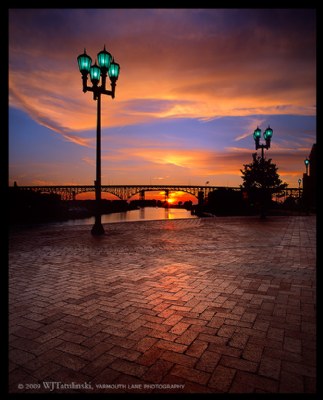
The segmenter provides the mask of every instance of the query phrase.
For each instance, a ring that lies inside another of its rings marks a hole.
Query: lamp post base
[[[261,207],[260,214],[260,218],[262,219],[266,219],[266,211],[264,207]]]
[[[105,233],[104,229],[102,224],[100,223],[95,222],[95,224],[93,226],[91,230],[91,234],[95,236],[104,235]]]

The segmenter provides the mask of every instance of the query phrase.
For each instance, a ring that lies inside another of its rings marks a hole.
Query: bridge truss
[[[188,193],[198,198],[200,192],[202,192],[205,199],[211,190],[224,189],[226,187],[210,186],[173,185],[101,185],[101,191],[109,193],[115,196],[121,200],[128,200],[132,197],[138,194],[142,196],[144,192],[151,191],[162,191],[167,193],[179,191]],[[74,200],[78,194],[89,192],[95,192],[95,187],[92,185],[74,185],[69,186],[16,186],[17,189],[22,190],[30,190],[41,193],[48,193],[60,195],[62,200]],[[231,189],[239,191],[241,189],[237,187],[232,187]]]
[[[101,185],[101,191],[109,193],[115,196],[121,200],[128,200],[132,197],[138,194],[143,200],[144,196],[144,193],[148,191],[154,191],[165,192],[166,197],[171,192],[177,192],[177,191],[189,193],[199,199],[199,193],[203,193],[203,197],[206,199],[209,193],[215,190],[219,190],[230,189],[236,191],[241,191],[240,187],[207,186],[182,185]],[[23,190],[34,191],[40,193],[58,194],[62,200],[75,200],[78,194],[89,192],[95,192],[95,188],[94,185],[61,185],[59,186],[15,186],[16,189]],[[300,197],[303,189],[297,188],[287,188],[279,197],[284,200],[287,196]]]

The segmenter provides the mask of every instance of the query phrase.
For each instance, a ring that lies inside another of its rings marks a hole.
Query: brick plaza
[[[9,393],[205,393],[316,393],[316,216],[281,216],[262,219],[258,217],[230,217],[118,223],[105,224],[106,235],[92,238],[89,226],[59,227],[40,226],[26,229],[11,228],[9,239]]]

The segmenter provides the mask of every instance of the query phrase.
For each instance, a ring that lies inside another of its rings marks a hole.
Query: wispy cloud
[[[315,88],[315,42],[315,35],[303,36],[298,30],[302,23],[299,13],[288,13],[288,20],[298,19],[298,27],[290,32],[283,26],[276,25],[275,29],[259,27],[259,15],[254,12],[210,10],[196,12],[192,10],[167,10],[163,11],[145,10],[100,10],[100,12],[79,10],[53,11],[51,23],[45,10],[12,10],[10,17],[10,89],[15,93],[10,102],[17,100],[17,91],[14,86],[23,83],[25,88],[20,98],[20,105],[35,118],[60,133],[70,130],[74,131],[94,127],[93,108],[89,106],[91,94],[84,95],[81,91],[81,81],[76,62],[77,52],[76,40],[78,34],[81,42],[84,33],[81,23],[83,17],[92,19],[102,35],[119,32],[113,41],[121,66],[120,80],[117,84],[116,104],[110,103],[109,108],[114,112],[103,112],[102,122],[104,126],[111,126],[138,123],[157,118],[188,117],[204,119],[227,115],[274,114],[286,114],[301,113],[314,116]],[[219,26],[219,14],[229,23],[239,15],[250,23],[230,24],[231,30],[225,29],[224,23]],[[63,47],[59,33],[64,31],[64,27],[69,30],[69,36],[72,40],[65,41]],[[50,37],[51,48],[59,47],[59,51],[47,53],[47,44]],[[51,28],[57,21],[58,34],[53,36]],[[23,68],[18,62],[18,57],[29,61]],[[99,22],[107,19],[111,22],[107,25]],[[301,55],[305,52],[312,57],[305,58]],[[35,35],[30,37],[31,25]],[[73,19],[73,24],[68,26],[69,19]],[[188,41],[186,29],[191,33]],[[25,57],[21,58],[21,51],[25,52]],[[205,22],[202,29],[201,24],[203,17]],[[302,68],[297,68],[297,63],[301,63]],[[24,29],[28,30],[28,34],[24,35]],[[84,45],[91,41],[87,38]],[[20,44],[23,35],[24,44]]]
[[[85,138],[72,133],[71,129],[57,122],[57,119],[51,117],[51,114],[56,113],[52,107],[50,112],[46,112],[46,108],[45,110],[44,107],[38,107],[37,102],[30,101],[29,97],[24,96],[20,94],[18,90],[15,89],[15,85],[12,83],[10,90],[10,95],[11,103],[16,107],[22,109],[33,119],[41,125],[61,135],[66,140],[82,146],[89,147],[93,147],[93,140],[89,138]],[[45,99],[43,103],[46,103]]]

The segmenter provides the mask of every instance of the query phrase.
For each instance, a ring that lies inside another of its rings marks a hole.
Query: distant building
[[[317,184],[317,146],[315,142],[312,147],[309,157],[309,171],[308,176],[305,172],[303,175],[303,201],[305,208],[309,211],[316,211],[316,206]]]

